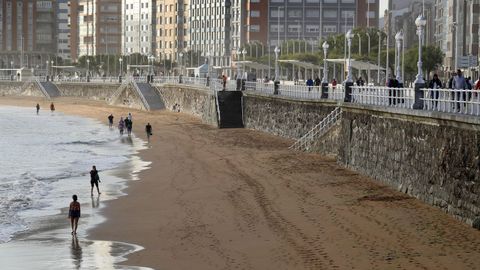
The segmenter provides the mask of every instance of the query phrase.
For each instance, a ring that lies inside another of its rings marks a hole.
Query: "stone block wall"
[[[332,102],[309,102],[295,101],[274,97],[262,96],[253,94],[246,92],[243,97],[243,106],[244,124],[245,128],[255,129],[283,137],[297,139],[304,135],[316,125],[332,111],[336,107],[336,103]]]
[[[109,98],[120,86],[120,84],[108,83],[103,84],[101,83],[74,83],[54,82],[60,92],[62,96],[75,97],[79,97],[91,99],[96,100],[105,100]]]
[[[44,97],[44,95],[35,83],[29,83],[23,90],[22,87],[24,86],[25,82],[17,81],[3,81],[1,82],[0,83],[0,95],[3,96],[25,96],[40,97]]]
[[[163,85],[156,87],[163,99],[165,106],[168,110],[182,112],[201,118],[203,122],[211,125],[218,126],[218,119],[215,95],[211,91],[206,88],[193,87],[184,85],[180,86],[176,85]]]

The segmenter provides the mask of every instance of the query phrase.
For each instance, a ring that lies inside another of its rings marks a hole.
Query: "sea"
[[[92,253],[96,252],[95,246],[110,246],[110,257],[122,256],[142,248],[122,243],[87,240],[87,230],[101,223],[103,219],[98,212],[104,202],[125,195],[124,190],[129,181],[134,181],[138,172],[148,167],[148,163],[140,160],[136,154],[140,150],[146,147],[146,143],[136,137],[120,136],[116,129],[110,128],[105,124],[91,119],[43,110],[37,115],[34,107],[30,108],[7,106],[0,106],[0,252],[5,255],[12,251],[8,258],[10,267],[20,269],[28,266],[19,254],[26,252],[35,252],[39,248],[45,248],[44,252],[56,252],[59,242],[74,248],[82,245],[90,248]],[[66,215],[66,210],[73,194],[77,195],[82,206],[82,216],[79,226],[79,240],[71,238],[69,225]],[[101,195],[90,196],[90,172],[92,165],[96,165],[101,180],[100,187]],[[99,263],[89,262],[88,249],[84,248],[83,267],[96,267]],[[120,260],[114,258],[109,260],[107,255],[103,261],[112,261],[110,266],[101,265],[105,269],[118,269],[112,265]],[[42,257],[40,253],[38,266],[42,265]],[[52,263],[48,257],[43,265]],[[27,250],[34,246],[36,250]],[[18,256],[17,261],[11,257]]]

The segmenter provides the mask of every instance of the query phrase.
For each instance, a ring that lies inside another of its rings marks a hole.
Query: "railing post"
[[[328,89],[329,91],[328,87],[328,85],[329,87],[328,82],[323,82],[321,85],[321,99],[326,99],[330,98],[328,96]]]
[[[424,94],[422,89],[425,88],[425,83],[423,82],[419,82],[421,83],[415,83],[414,96],[414,100],[413,109],[420,110],[422,110],[424,107],[424,102],[422,98],[423,98]]]

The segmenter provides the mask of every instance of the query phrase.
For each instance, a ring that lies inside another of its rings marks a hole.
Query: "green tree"
[[[430,77],[430,73],[438,68],[442,64],[444,57],[444,53],[439,47],[430,45],[431,46],[426,46],[422,47],[422,54],[423,70],[425,71],[424,75],[428,80]],[[414,78],[417,72],[418,54],[418,46],[410,49],[406,52],[405,59],[405,73],[407,78]]]

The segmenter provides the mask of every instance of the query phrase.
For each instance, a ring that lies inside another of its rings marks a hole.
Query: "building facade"
[[[78,27],[73,27],[72,30],[78,28],[78,32],[73,34],[78,34],[78,46],[75,58],[85,55],[107,55],[120,54],[122,46],[121,39],[122,33],[121,0],[78,0],[77,14],[71,14],[74,18],[78,18]]]
[[[155,40],[156,0],[123,0],[122,7],[123,14],[122,15],[123,20],[122,25],[122,42],[123,46],[122,53],[126,55],[134,53],[138,53],[146,55],[152,55],[156,52],[154,48]]]
[[[57,52],[57,56],[62,58],[62,59],[67,61],[71,60],[70,41],[70,35],[69,12],[70,14],[69,5],[69,0],[56,0],[56,24],[57,28],[56,30]]]
[[[230,58],[231,54],[232,30],[231,0],[213,0],[209,1],[201,0],[191,0],[190,5],[190,49],[211,60],[210,61],[212,66],[228,67],[231,65]]]
[[[51,0],[33,0],[29,1],[25,0],[5,0],[0,2],[0,67],[5,68],[17,68],[23,65],[25,67],[36,67],[40,68],[45,66],[46,60],[49,60],[56,52],[57,44],[55,38],[56,34],[55,1]]]

